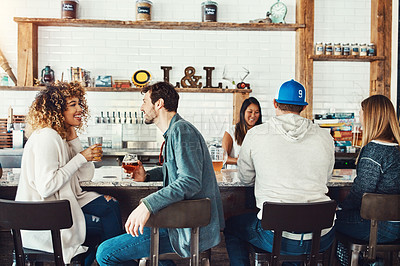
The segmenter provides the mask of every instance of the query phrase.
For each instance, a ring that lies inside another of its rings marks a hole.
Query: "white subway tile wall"
[[[213,73],[213,87],[222,82],[224,86],[230,86],[230,82],[222,79],[224,67],[229,78],[239,81],[246,73],[243,67],[249,70],[250,74],[245,81],[251,83],[252,95],[261,102],[264,121],[274,114],[272,103],[276,91],[283,82],[293,78],[295,74],[295,32],[201,31],[122,29],[63,27],[39,27],[39,71],[48,64],[55,72],[56,79],[60,79],[62,74],[69,79],[68,68],[78,66],[90,71],[93,78],[99,75],[112,75],[114,79],[129,79],[136,70],[145,69],[151,72],[153,81],[163,80],[162,66],[172,66],[170,81],[174,84],[182,79],[186,67],[193,66],[196,70],[196,75],[202,76],[200,82],[205,83],[204,66],[216,67]],[[369,95],[369,63],[329,62],[314,62],[314,113],[324,113],[333,110],[340,112],[358,112],[360,101]],[[315,4],[315,42],[370,43],[370,0],[317,0]],[[95,119],[102,112],[140,113],[141,93],[114,92],[88,92],[88,102],[92,117],[85,133],[81,135],[82,140],[88,135],[101,134],[110,140],[160,140],[160,134],[156,128],[148,125],[95,125]],[[178,112],[194,124],[206,138],[221,137],[232,122],[232,94],[214,94],[182,93]],[[61,0],[14,0],[3,3],[0,12],[0,46],[14,72],[17,73],[17,25],[12,17],[38,17],[61,18]],[[135,20],[135,0],[80,0],[78,18],[86,19]],[[218,22],[247,22],[251,19],[263,18],[275,0],[254,0],[247,2],[236,0],[218,0]],[[201,21],[201,1],[188,0],[184,1],[173,0],[167,1],[153,0],[152,19],[158,21]],[[8,107],[12,105],[15,114],[25,114],[36,92],[0,91],[0,117],[6,117]],[[295,23],[295,0],[282,0],[288,7],[286,22]],[[123,135],[116,139],[116,133]]]

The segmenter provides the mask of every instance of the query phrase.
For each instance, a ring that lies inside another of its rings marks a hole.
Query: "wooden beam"
[[[17,77],[18,86],[33,86],[34,82],[34,78],[38,78],[38,26],[32,23],[18,23],[18,79]]]
[[[295,68],[296,80],[303,84],[306,89],[306,100],[308,103],[308,107],[301,113],[305,117],[311,119],[313,118],[313,59],[308,56],[313,54],[314,38],[314,0],[296,0],[296,24],[305,24],[306,28],[298,28],[296,31],[296,45]]]
[[[242,104],[245,99],[249,98],[249,93],[241,92],[237,92],[233,93],[233,116],[232,125],[235,125],[240,119],[240,111]]]
[[[309,58],[314,60],[315,61],[341,61],[360,62],[368,62],[379,61],[383,61],[386,59],[385,56],[367,56],[341,55],[308,55]]]
[[[376,47],[376,56],[382,56],[386,59],[383,61],[375,61],[371,62],[370,71],[370,95],[383,94],[390,98],[390,88],[391,66],[391,38],[392,16],[392,0],[371,0],[371,42],[375,43]]]
[[[36,18],[14,17],[14,21],[18,23],[32,23],[38,26],[52,26],[75,27],[86,27],[109,28],[128,28],[151,29],[183,30],[202,30],[235,31],[294,31],[298,28],[304,27],[306,25],[273,23],[237,23],[215,22],[179,22],[157,21],[131,21],[109,20],[78,19],[67,19],[45,18]]]

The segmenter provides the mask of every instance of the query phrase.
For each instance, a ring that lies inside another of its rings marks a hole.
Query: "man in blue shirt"
[[[220,241],[220,231],[224,226],[224,221],[221,198],[212,163],[205,141],[201,134],[193,125],[182,118],[177,112],[179,96],[173,86],[166,82],[159,82],[153,85],[143,88],[144,97],[141,109],[145,114],[145,124],[154,124],[162,131],[165,141],[163,148],[163,166],[146,172],[143,167],[134,172],[134,179],[139,182],[148,179],[154,179],[162,175],[164,187],[158,191],[149,195],[143,199],[139,205],[129,216],[125,224],[126,234],[107,240],[100,245],[97,252],[97,260],[100,265],[138,265],[132,261],[149,256],[150,242],[150,233],[149,228],[143,228],[151,213],[155,213],[173,203],[187,199],[211,198],[211,220],[208,226],[200,228],[200,252],[217,245]],[[184,257],[190,256],[190,229],[160,229],[160,253],[175,252]],[[160,265],[171,265],[171,261],[163,261]]]

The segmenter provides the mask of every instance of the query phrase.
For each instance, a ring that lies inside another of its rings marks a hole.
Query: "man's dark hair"
[[[300,105],[286,104],[278,103],[277,101],[277,105],[279,109],[283,111],[287,111],[291,112],[300,113],[303,109],[304,106]]]
[[[166,110],[172,112],[176,112],[178,107],[179,95],[176,91],[172,84],[171,84],[167,82],[156,82],[158,83],[144,87],[141,91],[143,94],[149,91],[150,92],[150,96],[152,103],[153,104],[160,99],[164,99],[164,106]]]

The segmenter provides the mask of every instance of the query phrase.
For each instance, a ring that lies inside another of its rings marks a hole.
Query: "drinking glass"
[[[126,178],[131,178],[131,174],[137,169],[139,168],[138,159],[138,158],[137,154],[126,154],[123,159],[122,163],[122,167],[125,171],[125,175],[122,175]]]
[[[103,139],[103,137],[98,136],[94,136],[92,137],[88,137],[88,142],[89,146],[91,146],[95,144],[100,144],[100,146],[98,146],[94,149],[96,150],[99,150],[100,154],[101,154]],[[93,158],[95,162],[96,161],[100,161],[101,160],[101,156],[97,156]]]
[[[209,149],[213,165],[214,171],[217,172],[221,172],[221,170],[223,166],[226,162],[228,157],[226,151],[221,147],[211,146]]]

